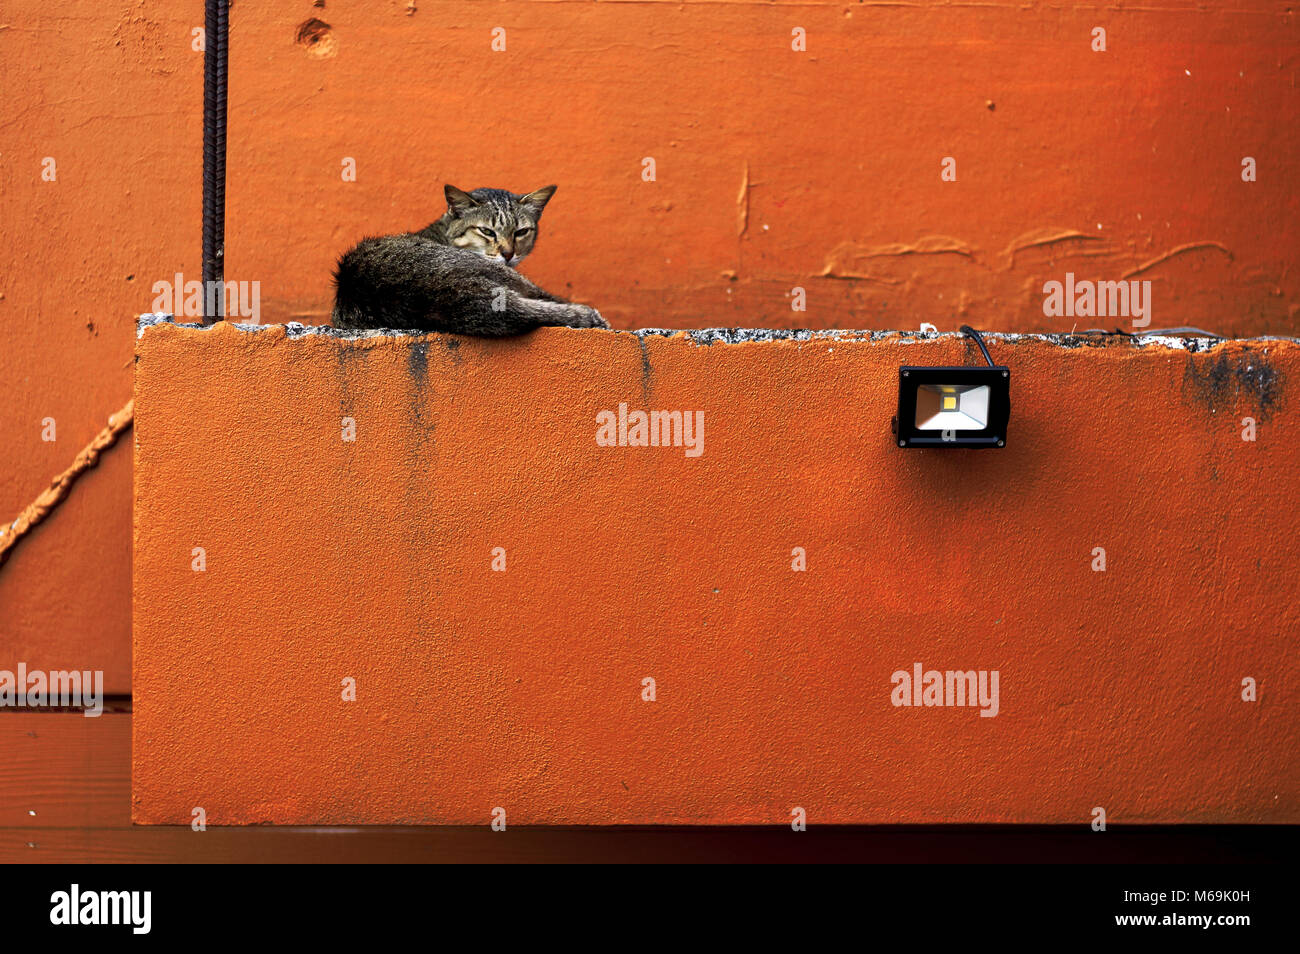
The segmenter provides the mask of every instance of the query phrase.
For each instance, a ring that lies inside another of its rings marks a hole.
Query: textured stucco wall
[[[991,338],[992,351],[1014,374],[1008,447],[997,451],[900,451],[889,435],[899,364],[977,363],[974,346],[960,339],[857,335],[749,341],[550,329],[516,341],[306,333],[148,326],[138,340],[135,541],[134,818],[141,823],[187,823],[198,806],[211,823],[487,822],[497,806],[515,823],[787,822],[796,805],[817,822],[1088,822],[1099,805],[1113,822],[1300,821],[1295,636],[1300,614],[1296,490],[1300,342],[1134,343]],[[998,670],[1000,711],[891,705],[892,675],[919,662],[925,669]],[[598,446],[596,416],[623,403],[632,408],[704,412],[704,449]],[[1245,677],[1257,680],[1258,702],[1240,698]],[[1242,418],[1256,420],[1256,441],[1242,441]],[[356,702],[341,699],[344,678],[357,680]],[[656,701],[642,700],[644,678],[656,679]],[[806,571],[792,570],[794,547],[806,551]],[[1095,547],[1106,548],[1106,571],[1094,571]]]
[[[561,186],[526,271],[545,286],[595,304],[619,327],[743,325],[873,328],[974,325],[1006,331],[1068,331],[1075,321],[1042,316],[1041,283],[1064,277],[1152,280],[1155,327],[1189,324],[1232,335],[1293,334],[1299,329],[1300,127],[1294,120],[1299,25],[1283,0],[1175,1],[1134,9],[1030,3],[537,2],[302,3],[240,5],[232,12],[227,277],[261,283],[262,321],[325,321],[333,260],[361,235],[420,226],[441,210],[440,185]],[[192,46],[201,3],[7,0],[0,29],[0,428],[0,521],[13,518],[130,397],[134,316],[154,308],[154,283],[199,275],[201,55]],[[0,650],[38,665],[102,667],[114,692],[128,691],[129,469],[124,442],[0,571]],[[1258,159],[1258,182],[1241,182],[1242,157]],[[957,159],[957,181],[940,181],[942,157]],[[793,287],[807,289],[807,312],[790,311]],[[1092,52],[1092,29],[1107,29],[1107,52]],[[789,49],[796,26],[808,32],[806,53]],[[57,419],[58,441],[41,440],[43,418]],[[641,180],[644,158],[657,159],[656,182]],[[506,29],[506,51],[490,49],[495,27]],[[356,181],[343,180],[343,160],[356,160]]]

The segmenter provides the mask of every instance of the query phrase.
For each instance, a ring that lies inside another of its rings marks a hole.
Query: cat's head
[[[532,250],[536,239],[541,212],[558,187],[550,185],[524,195],[517,195],[504,190],[480,188],[468,193],[447,184],[444,189],[449,209],[443,219],[447,240],[454,246],[473,251],[490,259],[516,268]]]

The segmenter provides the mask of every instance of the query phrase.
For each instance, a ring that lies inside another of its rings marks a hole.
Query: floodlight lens
[[[973,431],[985,429],[988,425],[991,388],[987,385],[921,385],[917,392],[915,426],[917,430],[932,430]]]

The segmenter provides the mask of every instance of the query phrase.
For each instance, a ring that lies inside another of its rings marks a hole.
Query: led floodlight
[[[965,325],[961,330],[975,339],[989,364],[983,367],[928,367],[906,366],[900,368],[898,410],[892,427],[899,447],[1004,447],[1010,411],[1009,390],[1009,367],[993,365],[980,334]]]

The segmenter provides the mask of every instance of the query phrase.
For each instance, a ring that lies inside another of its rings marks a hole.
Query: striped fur
[[[448,184],[445,188],[448,209],[442,217],[419,232],[364,239],[340,259],[334,278],[336,290],[332,324],[345,329],[398,328],[487,336],[515,335],[546,325],[608,328],[597,310],[546,293],[514,270],[534,247],[541,213],[557,188],[552,185],[521,196],[499,189],[480,188],[467,193]]]

